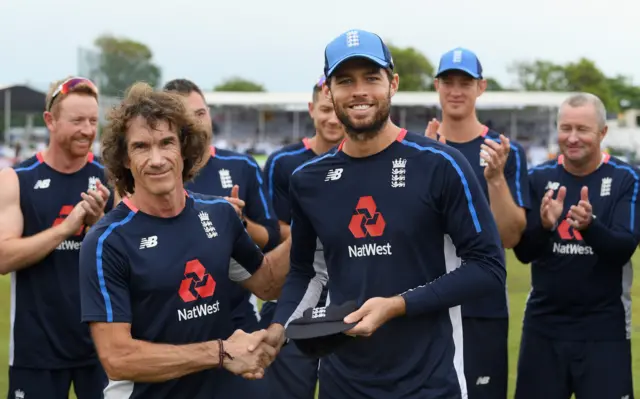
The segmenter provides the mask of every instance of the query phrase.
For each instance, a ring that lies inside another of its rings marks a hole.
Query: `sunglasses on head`
[[[326,78],[324,74],[319,78],[319,80],[316,85],[318,86],[316,87],[322,88],[322,87],[326,81]]]
[[[52,105],[56,97],[61,94],[65,95],[69,93],[73,88],[80,84],[84,84],[90,87],[95,93],[97,96],[98,91],[94,83],[90,80],[86,78],[79,77],[75,77],[67,80],[60,84],[53,93],[46,108],[46,111],[50,111]]]

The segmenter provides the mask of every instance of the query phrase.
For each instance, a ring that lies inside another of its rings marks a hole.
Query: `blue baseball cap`
[[[325,63],[324,72],[328,79],[338,67],[345,61],[355,58],[367,58],[383,68],[389,68],[393,69],[393,62],[391,54],[388,48],[380,37],[376,34],[362,30],[353,29],[346,32],[336,38],[327,45],[325,49]]]
[[[475,53],[467,49],[458,47],[441,56],[436,78],[448,71],[461,71],[468,74],[476,79],[482,79],[482,67],[480,62]]]

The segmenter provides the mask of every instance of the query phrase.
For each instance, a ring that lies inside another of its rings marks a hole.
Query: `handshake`
[[[273,362],[284,342],[284,327],[278,324],[273,324],[266,330],[260,330],[253,333],[249,334],[241,330],[236,330],[221,346],[224,350],[220,357],[222,362],[221,366],[234,374],[239,375],[247,379],[260,379],[264,377],[265,369]]]

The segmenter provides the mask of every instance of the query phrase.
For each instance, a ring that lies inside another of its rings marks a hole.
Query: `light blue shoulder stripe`
[[[468,208],[472,218],[476,232],[480,233],[482,230],[473,201],[466,176],[465,176],[458,163],[450,155],[443,151],[430,147],[423,147],[416,143],[408,141],[405,139],[401,141],[401,143],[410,147],[423,151],[428,151],[443,156],[453,166],[461,180],[463,186]]]

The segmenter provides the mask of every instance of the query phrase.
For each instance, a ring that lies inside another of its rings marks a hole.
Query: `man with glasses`
[[[101,183],[105,180],[104,167],[98,163],[90,150],[95,137],[98,123],[98,93],[94,84],[85,78],[70,78],[53,85],[46,98],[44,119],[51,136],[48,148],[14,167],[0,170],[0,274],[11,274],[11,298],[9,360],[9,398],[67,399],[72,382],[78,399],[102,399],[102,391],[106,383],[106,376],[99,362],[87,326],[80,322],[80,303],[78,274],[80,246],[86,231],[102,217],[105,209],[112,209],[113,200],[107,187]]]

